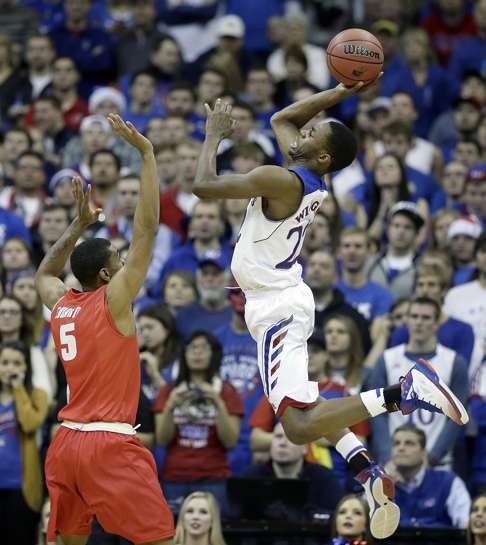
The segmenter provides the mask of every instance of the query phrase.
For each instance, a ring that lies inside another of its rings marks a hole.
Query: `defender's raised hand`
[[[137,130],[131,122],[124,122],[118,114],[108,114],[107,118],[114,132],[120,136],[130,144],[140,151],[140,153],[144,153],[151,152],[153,149],[152,143]]]
[[[87,226],[97,221],[99,216],[102,212],[102,208],[93,208],[91,204],[91,186],[90,184],[85,192],[83,189],[83,183],[80,177],[74,177],[72,181],[73,189],[73,195],[77,204],[78,218],[81,224]]]
[[[206,125],[206,137],[214,137],[221,140],[230,136],[237,122],[231,117],[232,104],[224,103],[219,97],[216,101],[213,110],[206,102],[204,106],[207,114]]]

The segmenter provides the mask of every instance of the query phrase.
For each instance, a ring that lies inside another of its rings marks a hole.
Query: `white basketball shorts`
[[[316,401],[319,395],[317,383],[308,380],[308,364],[307,339],[311,336],[314,326],[314,300],[311,290],[303,281],[299,285],[280,290],[254,290],[246,291],[245,319],[250,333],[258,345],[258,364],[265,393],[275,412],[280,416],[288,406],[304,407]]]

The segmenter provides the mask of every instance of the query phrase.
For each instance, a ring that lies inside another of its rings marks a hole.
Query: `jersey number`
[[[76,325],[72,322],[60,326],[60,333],[61,355],[64,361],[70,361],[76,358],[77,354],[77,348],[76,339],[73,333]]]
[[[307,226],[310,224],[308,223],[304,226],[300,225],[289,230],[287,237],[287,240],[293,237],[294,233],[296,233],[297,239],[294,247],[290,255],[284,260],[276,265],[276,269],[290,269],[294,264],[297,260],[298,256],[300,253],[303,243],[304,236]]]

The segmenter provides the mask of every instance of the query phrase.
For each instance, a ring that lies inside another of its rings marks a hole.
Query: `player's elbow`
[[[208,198],[212,198],[213,196],[211,190],[211,186],[210,182],[206,181],[202,181],[200,182],[196,182],[194,183],[192,188],[193,194],[202,199]]]

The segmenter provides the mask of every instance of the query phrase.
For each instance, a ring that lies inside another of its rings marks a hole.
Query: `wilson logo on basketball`
[[[368,48],[362,46],[358,46],[351,44],[344,44],[344,54],[364,56],[363,57],[375,58],[379,60],[380,56],[379,52],[369,50]]]

